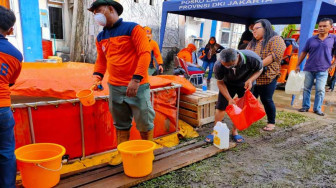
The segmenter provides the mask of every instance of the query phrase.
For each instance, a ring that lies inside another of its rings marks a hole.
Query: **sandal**
[[[275,125],[273,126],[266,126],[262,129],[265,131],[274,131],[275,127]]]
[[[205,139],[204,141],[207,143],[213,143],[214,135],[213,134],[209,134]]]
[[[234,141],[234,142],[239,143],[244,143],[245,141],[245,139],[240,135],[232,135],[232,137]]]

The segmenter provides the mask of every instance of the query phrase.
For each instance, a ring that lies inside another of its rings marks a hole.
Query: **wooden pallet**
[[[84,172],[80,172],[76,175],[72,175],[67,177],[63,177],[60,183],[57,187],[115,187],[130,187],[153,178],[155,178],[177,169],[184,167],[191,164],[210,157],[220,152],[224,151],[217,148],[212,145],[207,145],[202,141],[200,142],[193,142],[192,144],[179,148],[167,148],[155,151],[155,160],[153,164],[153,172],[149,175],[145,177],[139,178],[131,178],[126,176],[123,172],[122,166],[113,167],[107,166],[96,169],[89,171]],[[237,145],[234,143],[230,143],[230,149]]]
[[[218,92],[208,90],[204,93],[201,89],[197,89],[196,92],[191,95],[181,95],[180,103],[179,118],[194,126],[198,127],[208,123],[214,122],[215,108],[216,103],[218,98]]]

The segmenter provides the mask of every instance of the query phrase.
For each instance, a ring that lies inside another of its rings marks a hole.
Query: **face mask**
[[[236,66],[233,65],[231,66],[225,66],[225,68],[230,69],[234,68]]]
[[[97,13],[94,15],[94,19],[96,23],[104,27],[106,26],[107,22],[106,16],[103,14],[105,14],[106,8],[106,6],[104,12],[104,13]]]
[[[213,44],[215,43],[215,41],[211,41],[208,43]]]

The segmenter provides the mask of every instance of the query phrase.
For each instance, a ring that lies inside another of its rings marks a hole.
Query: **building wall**
[[[20,12],[19,7],[18,0],[11,0],[10,2],[12,11],[13,11],[16,17],[16,22],[14,28],[14,34],[7,37],[10,43],[11,42],[23,55],[23,50],[22,33],[21,23]]]
[[[161,16],[162,4],[163,0],[154,0],[152,5],[149,4],[149,1],[145,0],[141,0],[137,3],[134,2],[134,0],[123,0],[119,2],[124,6],[124,11],[120,17],[125,21],[135,22],[143,26],[148,26],[152,28],[153,40],[159,42],[159,29],[161,25]],[[84,26],[83,32],[80,36],[80,40],[76,39],[75,41],[79,41],[81,43],[80,48],[82,49],[77,49],[77,54],[78,51],[83,52],[82,59],[76,59],[76,61],[83,61],[87,62],[94,63],[96,59],[96,52],[95,41],[96,37],[103,28],[97,25],[94,21],[92,13],[86,10],[88,9],[93,1],[94,0],[90,0],[83,2],[84,13],[83,20],[80,20],[80,24]],[[181,46],[181,38],[184,38],[184,36],[180,36],[179,25],[179,17],[176,15],[169,15],[167,23],[166,31],[163,48],[163,56],[165,56],[171,48]]]

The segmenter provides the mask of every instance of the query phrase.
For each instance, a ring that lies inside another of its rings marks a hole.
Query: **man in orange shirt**
[[[149,66],[148,73],[149,75],[153,75],[156,71],[156,65],[155,67],[154,57],[155,57],[157,62],[159,66],[158,68],[161,74],[162,72],[163,74],[163,68],[162,66],[163,62],[159,47],[156,41],[152,40],[152,31],[150,27],[146,26],[143,28],[146,30],[147,36],[148,37],[151,49],[151,61]]]
[[[15,123],[12,112],[10,107],[11,103],[9,87],[13,85],[18,77],[20,73],[21,69],[21,63],[23,59],[22,55],[5,37],[13,32],[13,27],[16,20],[14,13],[2,6],[0,6],[0,187],[15,188],[16,174],[16,158],[14,152],[15,148],[14,127]]]
[[[188,70],[189,71],[203,71],[198,64],[193,64],[193,60],[192,55],[196,50],[196,46],[195,45],[190,43],[187,47],[181,50],[177,55],[180,59],[184,60],[185,64],[186,63]]]
[[[150,61],[150,48],[148,39],[146,35],[146,31],[138,24],[130,22],[125,22],[119,17],[123,11],[122,5],[115,1],[111,0],[97,0],[91,4],[89,11],[94,12],[94,19],[100,25],[105,27],[99,34],[96,41],[97,51],[97,58],[94,69],[93,78],[96,85],[103,79],[106,70],[110,73],[108,78],[110,98],[110,110],[116,124],[118,144],[128,141],[132,124],[133,115],[135,120],[137,128],[140,132],[142,139],[153,140],[153,130],[154,126],[153,122],[155,114],[150,98],[150,90],[148,80],[148,69]],[[110,162],[111,165],[119,165],[122,161],[119,152],[118,155],[114,156]]]

